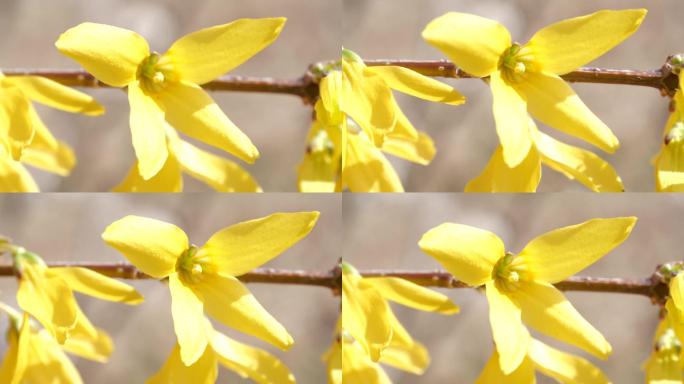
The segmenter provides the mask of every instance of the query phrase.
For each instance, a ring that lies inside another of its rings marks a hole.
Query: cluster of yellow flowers
[[[218,375],[218,364],[258,383],[295,383],[294,376],[283,363],[270,353],[233,340],[213,328],[209,316],[229,327],[261,339],[286,350],[293,344],[293,339],[282,325],[266,311],[245,286],[236,278],[271,260],[309,234],[318,220],[319,212],[279,213],[233,225],[216,232],[201,248],[190,244],[184,232],[173,224],[139,216],[127,216],[111,224],[102,235],[104,241],[119,251],[133,264],[150,277],[168,282],[172,300],[171,311],[177,342],[167,361],[147,383],[214,383]],[[112,341],[105,331],[95,327],[82,311],[74,297],[74,291],[104,300],[134,305],[142,303],[144,299],[133,287],[88,269],[75,267],[48,267],[39,256],[23,248],[3,242],[0,249],[11,254],[19,281],[17,300],[22,313],[0,302],[0,309],[9,316],[8,347],[0,371],[0,383],[82,383],[79,373],[64,352],[99,362],[106,362],[113,349]]]

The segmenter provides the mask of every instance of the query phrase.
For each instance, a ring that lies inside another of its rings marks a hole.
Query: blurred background
[[[684,3],[679,0],[589,0],[567,1],[510,0],[370,0],[343,0],[343,45],[367,59],[417,59],[432,60],[445,58],[442,53],[423,41],[420,33],[431,20],[449,11],[472,13],[499,21],[508,28],[514,41],[525,43],[538,29],[555,22],[605,9],[646,8],[649,12],[639,30],[620,45],[589,65],[609,68],[649,70],[662,67],[668,55],[682,51],[681,38],[684,28],[681,17],[684,11]],[[480,173],[498,144],[491,109],[491,93],[487,85],[478,79],[458,80],[443,80],[468,97],[466,104],[457,107],[431,103],[395,92],[402,109],[417,129],[425,131],[435,140],[437,154],[432,163],[427,167],[392,158],[407,191],[462,191],[468,181]],[[662,140],[661,136],[667,116],[668,101],[655,89],[620,85],[572,84],[572,86],[589,108],[611,128],[621,142],[621,147],[615,155],[609,155],[548,127],[540,125],[541,130],[562,141],[591,150],[613,165],[624,182],[627,191],[653,191],[655,187],[651,159],[658,151]],[[540,191],[561,191],[586,190],[583,186],[544,166]]]
[[[338,57],[341,42],[341,2],[310,0],[235,0],[228,2],[220,0],[185,1],[181,0],[63,0],[58,2],[39,0],[0,0],[0,51],[5,52],[0,60],[0,68],[43,68],[76,69],[79,65],[56,50],[54,44],[60,34],[69,28],[86,21],[110,24],[136,31],[147,39],[151,49],[162,53],[177,39],[186,34],[210,26],[227,23],[239,18],[275,17],[284,15],[288,20],[278,39],[270,46],[236,69],[230,74],[293,79],[303,75],[311,63]],[[94,96],[108,110],[103,116],[87,117],[38,106],[40,116],[57,137],[69,143],[76,152],[78,163],[70,176],[63,178],[37,170],[30,170],[43,191],[108,191],[123,180],[134,160],[129,127],[129,107],[126,94],[118,89],[80,89]],[[234,160],[247,169],[257,180],[265,191],[296,191],[296,168],[304,153],[306,136],[311,120],[311,109],[296,96],[225,92],[216,92],[211,95],[229,118],[249,136],[261,153],[261,158],[253,165],[248,165],[220,150],[213,152]],[[205,185],[186,176],[185,191],[209,190]],[[201,143],[203,149],[211,148]]]
[[[328,271],[336,264],[341,254],[341,199],[325,195],[309,196],[305,199],[296,194],[244,195],[176,195],[156,196],[73,194],[42,194],[29,196],[13,195],[0,196],[0,234],[11,238],[15,243],[41,255],[46,262],[66,261],[125,262],[125,257],[104,243],[100,236],[107,225],[129,214],[151,217],[176,224],[184,230],[193,244],[201,245],[216,231],[241,221],[262,217],[277,212],[320,211],[321,215],[312,232],[298,243],[264,266],[268,267],[312,271]],[[145,302],[137,307],[97,300],[81,294],[75,294],[80,306],[93,323],[107,331],[113,339],[115,348],[108,364],[101,364],[71,356],[86,383],[142,383],[162,366],[175,344],[168,285],[152,280],[125,280],[145,296]],[[233,331],[214,321],[215,327],[237,340],[269,351],[282,360],[295,375],[299,383],[322,383],[326,381],[325,366],[321,361],[321,356],[333,341],[333,332],[339,312],[339,301],[327,288],[249,283],[247,287],[267,310],[286,327],[295,340],[294,345],[287,353],[256,338]],[[16,280],[0,277],[0,300],[16,307]],[[250,383],[221,366],[217,383]],[[0,334],[4,335],[7,325],[7,317],[3,314],[0,318]],[[0,356],[4,355],[7,346],[4,336],[0,338]]]
[[[638,221],[630,237],[621,245],[579,275],[602,277],[644,278],[651,276],[658,264],[682,259],[681,236],[684,232],[680,220],[684,213],[684,199],[673,196],[647,194],[595,195],[589,199],[582,193],[560,194],[516,195],[464,195],[428,194],[344,196],[344,259],[359,269],[396,269],[433,270],[442,268],[435,260],[421,251],[417,244],[424,232],[445,222],[461,223],[492,231],[502,239],[508,250],[518,254],[532,238],[548,231],[599,217],[638,216]],[[415,339],[426,345],[433,362],[423,376],[416,376],[385,366],[395,384],[444,383],[473,383],[493,351],[488,315],[488,307],[485,295],[472,289],[439,289],[462,308],[459,314],[450,316],[418,311],[391,303],[398,318]],[[614,383],[641,383],[645,380],[640,367],[650,353],[652,339],[658,319],[658,310],[647,297],[624,294],[583,292],[566,292],[566,296],[584,317],[600,331],[613,346],[613,353],[607,361],[601,361],[572,346],[542,338],[556,348],[585,357],[602,369]],[[539,374],[540,383],[555,383]]]

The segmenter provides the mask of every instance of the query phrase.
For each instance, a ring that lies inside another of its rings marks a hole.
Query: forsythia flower
[[[278,213],[262,218],[239,223],[215,232],[202,248],[189,244],[186,234],[175,225],[153,219],[135,216],[127,216],[109,225],[101,236],[105,242],[119,251],[141,271],[157,279],[168,278],[172,301],[171,309],[182,361],[186,365],[191,365],[201,358],[210,339],[204,326],[204,312],[226,325],[239,331],[262,339],[283,349],[289,348],[293,343],[292,338],[282,325],[267,312],[236,277],[248,272],[272,259],[296,243],[311,231],[319,216],[319,212],[300,212],[296,213]]]
[[[404,329],[394,315],[387,300],[419,310],[435,312],[445,314],[453,314],[458,312],[459,308],[449,300],[446,296],[403,279],[391,277],[381,277],[363,278],[349,263],[342,263],[342,328],[370,357],[374,361],[378,361],[384,354],[384,350],[395,341],[402,345],[407,352],[413,351],[418,356],[426,354],[423,347],[410,348],[416,343]]]
[[[664,139],[661,149],[655,160],[656,174],[656,190],[659,192],[684,192],[684,94],[682,90],[684,85],[683,75],[679,76],[679,88],[676,92],[673,100],[674,106],[674,111],[670,114],[665,128]]]
[[[237,342],[217,331],[213,328],[209,320],[205,318],[204,324],[209,343],[203,354],[194,364],[187,366],[181,360],[180,348],[177,343],[163,367],[151,378],[145,384],[188,383],[199,384],[214,384],[218,376],[218,363],[235,372],[244,378],[250,378],[256,382],[265,384],[274,383],[293,384],[297,381],[287,367],[278,359],[266,351]]]
[[[61,344],[65,343],[74,333],[91,336],[95,340],[99,333],[92,325],[81,311],[74,297],[73,290],[100,299],[134,305],[142,302],[143,298],[133,287],[117,280],[107,277],[89,269],[76,267],[47,267],[39,256],[20,247],[16,247],[13,253],[15,267],[20,275],[17,296],[17,302],[22,309],[37,319],[57,340]]]
[[[0,369],[0,382],[9,384],[32,383],[81,384],[82,380],[77,370],[63,351],[66,351],[81,357],[101,362],[105,362],[112,349],[111,341],[105,333],[100,330],[100,337],[96,339],[86,338],[76,335],[61,347],[46,330],[38,330],[32,323],[27,312],[22,316],[12,308],[2,304],[2,309],[10,315],[10,322],[7,334],[8,342],[8,348]]]
[[[242,19],[226,24],[203,29],[187,35],[176,41],[165,54],[151,53],[145,39],[134,32],[113,26],[91,23],[84,23],[70,29],[61,35],[56,45],[61,52],[77,61],[100,81],[115,87],[127,87],[131,110],[130,123],[133,144],[138,162],[138,173],[147,181],[162,169],[169,155],[165,127],[167,123],[191,137],[222,149],[249,163],[258,158],[259,153],[248,137],[234,125],[200,86],[235,68],[272,43],[278,36],[285,22],[285,18],[265,18],[261,19]]]
[[[660,321],[654,336],[652,353],[642,367],[645,371],[646,375],[646,383],[653,384],[672,384],[684,382],[684,358],[681,341],[678,337],[672,325],[671,313],[668,313],[664,319]]]
[[[620,143],[608,127],[588,109],[576,94],[559,76],[570,72],[602,55],[623,41],[638,29],[647,11],[643,9],[614,11],[606,10],[556,23],[539,30],[527,44],[512,43],[510,33],[499,22],[473,15],[453,12],[445,14],[429,23],[422,34],[424,39],[447,55],[454,63],[476,77],[488,77],[493,96],[493,113],[505,163],[510,167],[514,167],[524,161],[533,145],[533,133],[528,123],[528,113],[544,123],[561,131],[586,141],[610,153],[614,152]]]
[[[591,265],[626,239],[629,235],[636,221],[634,217],[595,219],[576,225],[560,228],[539,236],[528,243],[518,255],[506,251],[500,238],[491,232],[466,225],[445,223],[426,232],[419,242],[420,248],[435,259],[457,278],[471,286],[484,286],[490,307],[489,316],[493,337],[500,357],[499,362],[503,373],[509,374],[519,367],[526,355],[530,336],[523,322],[540,332],[583,349],[599,357],[605,358],[611,351],[611,347],[598,330],[588,323],[553,285]]]
[[[167,125],[167,133],[168,157],[164,165],[158,173],[147,181],[139,174],[137,164],[131,168],[125,180],[114,188],[114,192],[181,192],[183,188],[183,172],[187,173],[210,186],[218,192],[261,192],[261,188],[248,172],[232,161],[202,150],[179,138],[176,132]]]
[[[498,147],[481,174],[466,185],[465,192],[535,192],[541,179],[541,167],[542,163],[572,179],[576,180],[595,192],[619,192],[624,190],[621,180],[612,166],[593,153],[561,142],[539,131],[531,118],[529,122],[533,144],[524,160],[519,164],[513,167],[509,167],[504,160],[502,145]]]
[[[609,380],[599,369],[583,358],[566,353],[550,347],[535,339],[530,339],[527,354],[521,364],[510,375],[501,371],[498,352],[495,350],[475,384],[498,384],[502,383],[513,384],[523,384],[536,383],[535,370],[539,370],[543,374],[556,380],[560,383],[602,384],[608,384]]]

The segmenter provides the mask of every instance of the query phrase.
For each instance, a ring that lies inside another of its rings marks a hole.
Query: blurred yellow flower
[[[490,308],[489,316],[493,337],[500,357],[499,362],[502,372],[509,374],[519,367],[526,355],[530,337],[523,321],[541,333],[581,348],[601,358],[607,357],[611,352],[611,347],[598,330],[583,318],[566,298],[553,285],[591,265],[625,240],[629,235],[636,221],[635,216],[605,219],[595,219],[576,225],[560,228],[539,236],[528,243],[518,255],[505,251],[503,241],[492,232],[461,224],[445,223],[426,232],[419,242],[420,249],[434,258],[454,276],[468,285],[476,287],[484,285]]]
[[[682,349],[681,339],[677,335],[672,325],[672,319],[669,313],[659,323],[653,339],[653,348],[649,357],[642,367],[646,374],[646,383],[651,384],[680,384],[684,382],[684,357]]]
[[[181,359],[180,347],[177,343],[163,367],[153,377],[146,381],[147,384],[187,383],[200,384],[214,384],[218,376],[217,366],[219,363],[244,378],[249,378],[257,383],[268,384],[274,383],[293,384],[297,381],[287,367],[278,359],[266,351],[237,342],[217,331],[213,328],[209,320],[205,318],[204,324],[208,340],[208,346],[201,357],[190,366],[186,366]]]
[[[319,212],[297,212],[293,213],[278,213],[265,217],[236,224],[218,231],[201,247],[189,244],[186,234],[175,225],[157,220],[138,216],[127,216],[109,225],[101,236],[105,242],[119,251],[132,263],[143,272],[157,279],[168,278],[172,301],[172,314],[182,360],[185,365],[191,365],[201,358],[210,339],[204,326],[204,312],[226,325],[244,333],[260,338],[283,349],[288,349],[294,341],[285,328],[263,308],[250,292],[236,277],[248,272],[274,258],[306,236],[312,230],[319,216]]]
[[[684,192],[684,94],[682,90],[684,85],[683,76],[679,76],[679,89],[677,90],[673,99],[674,109],[670,115],[666,124],[663,141],[660,151],[655,159],[656,177],[656,190],[659,192]]]
[[[428,24],[421,35],[425,40],[448,56],[450,60],[470,74],[477,77],[488,77],[493,97],[493,113],[505,163],[510,167],[515,167],[525,160],[533,144],[533,138],[528,122],[528,112],[535,118],[552,127],[588,142],[612,154],[619,146],[618,140],[607,126],[587,108],[577,95],[559,76],[570,72],[602,55],[636,32],[647,12],[644,8],[631,10],[604,10],[592,14],[561,21],[541,29],[524,45],[512,42],[508,30],[496,21],[469,14],[451,12],[439,17]]]
[[[191,137],[224,150],[249,163],[255,162],[259,155],[257,149],[243,132],[231,122],[211,98],[200,86],[235,68],[272,43],[278,36],[285,22],[285,18],[264,18],[260,19],[241,19],[230,23],[203,29],[187,35],[174,42],[165,54],[150,52],[148,44],[143,37],[132,31],[112,26],[93,23],[83,23],[68,30],[60,36],[56,44],[59,51],[77,61],[100,81],[115,87],[127,87],[131,111],[130,125],[133,144],[138,162],[138,172],[146,181],[162,170],[169,154],[167,146],[165,127],[167,123]]]
[[[499,354],[495,350],[476,382],[476,384],[498,384],[502,383],[513,384],[526,384],[535,383],[535,369],[561,383],[594,384],[606,384],[610,382],[601,370],[583,358],[566,353],[550,347],[535,339],[530,339],[527,354],[522,362],[513,372],[506,374],[500,369]]]
[[[97,339],[100,332],[88,321],[86,316],[82,313],[73,293],[75,291],[100,299],[134,305],[141,303],[144,299],[132,286],[105,276],[89,269],[76,267],[48,267],[39,256],[20,247],[16,247],[13,253],[14,263],[20,277],[17,298],[20,308],[36,318],[50,334],[54,336],[60,344],[64,344],[68,339],[76,334]]]

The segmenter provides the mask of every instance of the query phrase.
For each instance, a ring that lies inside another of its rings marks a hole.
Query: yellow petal
[[[503,383],[520,384],[536,384],[534,366],[527,356],[516,370],[507,375],[502,372],[499,363],[500,357],[496,350],[495,350],[475,383],[478,384],[499,384]]]
[[[342,372],[343,382],[348,383],[388,384],[391,384],[392,382],[379,364],[373,362],[357,344],[349,344],[345,343],[342,347]]]
[[[446,314],[453,314],[458,312],[459,308],[446,296],[442,294],[400,278],[388,277],[379,277],[377,278],[364,278],[361,283],[370,286],[378,291],[384,298],[415,309]]]
[[[234,162],[227,159],[202,150],[180,139],[174,148],[175,154],[183,168],[187,173],[209,185],[215,190],[221,192],[261,192],[261,189],[255,179],[244,169]]]
[[[0,143],[4,144],[5,150],[15,160],[19,160],[21,155],[22,149],[32,141],[35,132],[33,126],[30,112],[31,106],[29,101],[23,93],[17,87],[4,84],[0,89],[2,95],[0,98]]]
[[[28,313],[24,312],[20,325],[20,330],[17,331],[11,324],[7,334],[7,348],[0,369],[0,382],[11,384],[20,384],[25,371],[29,363],[30,355],[29,344],[30,332],[31,332]]]
[[[524,322],[541,333],[559,340],[576,346],[600,358],[605,358],[611,353],[612,348],[599,331],[594,328],[588,321],[583,318],[561,292],[551,285],[546,283],[527,282],[511,294],[522,310],[522,317]]]
[[[427,349],[420,343],[415,341],[396,318],[390,311],[393,332],[391,341],[388,347],[383,350],[380,362],[413,374],[419,375],[423,374],[430,362],[430,358]]]
[[[532,145],[532,141],[529,124],[529,118],[526,109],[526,103],[524,99],[515,88],[508,84],[502,77],[501,71],[494,71],[490,77],[490,82],[493,99],[493,112],[496,125],[496,129],[499,140],[503,149],[503,157],[506,164],[510,167],[515,167],[523,161],[528,154]]]
[[[173,65],[174,70],[178,72],[182,80],[198,84],[206,83],[237,67],[268,46],[278,37],[287,19],[280,18],[241,19],[225,24],[202,29],[184,36],[176,40],[165,55]]]
[[[656,187],[658,192],[679,192],[684,191],[684,146],[682,142],[673,140],[666,144],[663,144],[660,151],[657,156],[655,161],[656,173]],[[676,115],[672,113],[666,128],[666,135],[672,127],[676,120],[672,118]]]
[[[138,170],[138,166],[137,161],[130,169],[125,179],[113,189],[113,192],[181,192],[183,189],[183,182],[181,165],[173,154],[170,153],[164,165],[157,174],[147,180],[143,179]]]
[[[15,76],[5,78],[4,81],[17,86],[29,99],[49,106],[55,108],[69,112],[80,113],[91,116],[95,116],[103,114],[105,110],[92,96],[63,85],[55,81],[39,76]]]
[[[145,94],[139,83],[136,81],[128,85],[128,94],[130,107],[131,111],[130,116],[130,126],[133,144],[138,162],[138,170],[143,179],[148,180],[158,173],[163,166],[167,159],[168,154],[165,130],[164,112],[162,111],[153,98]]]
[[[446,84],[423,75],[407,68],[396,66],[375,66],[373,67],[368,67],[366,71],[379,75],[386,83],[389,87],[406,94],[420,98],[428,101],[445,103],[452,105],[459,105],[465,103],[465,97],[451,87]]]
[[[161,92],[157,94],[158,100],[164,107],[166,120],[175,128],[189,136],[230,153],[244,161],[252,164],[259,156],[258,151],[247,136],[238,127],[233,124],[207,93],[198,86],[190,83],[177,82],[170,84]]]
[[[564,20],[545,27],[538,31],[524,47],[529,48],[534,61],[545,71],[561,75],[574,70],[596,59],[616,46],[633,34],[639,27],[647,13],[646,9],[628,9],[624,10],[604,10],[591,14]]]
[[[378,361],[382,352],[390,343],[392,336],[391,311],[387,302],[375,289],[359,285],[360,276],[344,272],[343,266],[342,303],[342,326],[363,348],[373,361]]]
[[[87,268],[71,267],[59,267],[48,269],[47,273],[58,277],[66,281],[70,288],[78,292],[104,300],[124,303],[133,305],[142,303],[144,299],[133,287],[118,280],[103,275]]]
[[[493,337],[497,350],[500,355],[499,364],[502,372],[507,375],[512,373],[522,364],[527,353],[530,337],[529,333],[523,324],[521,318],[521,309],[504,291],[499,289],[494,280],[486,283],[486,294],[489,305],[489,319]]]
[[[76,163],[76,159],[72,149],[66,143],[59,141],[53,137],[49,130],[45,126],[33,107],[29,107],[29,112],[32,124],[35,130],[35,134],[29,146],[24,148],[21,155],[22,162],[37,168],[63,176],[68,176]]]
[[[684,274],[679,273],[674,277],[672,278],[669,284],[669,294],[674,308],[677,312],[677,317],[682,320],[684,320]]]
[[[553,230],[537,237],[528,243],[519,255],[520,258],[525,260],[526,265],[535,280],[553,284],[562,280],[588,267],[623,242],[629,235],[636,222],[637,217],[619,217],[604,219],[593,219],[582,223]]]
[[[180,347],[177,343],[161,369],[152,377],[147,380],[146,384],[192,383],[195,384],[214,384],[218,376],[217,357],[212,348],[207,348],[201,357],[195,363],[190,366],[186,366],[181,359]]]
[[[462,224],[445,223],[429,230],[424,234],[418,244],[421,250],[434,258],[458,279],[472,286],[479,286],[491,280],[494,266],[500,258],[504,257],[504,246],[500,238],[491,232]]]
[[[149,218],[129,215],[109,225],[102,235],[103,240],[123,254],[128,260],[145,273],[156,278],[163,278],[174,272],[177,259],[189,248],[187,236],[181,229],[172,224]]]
[[[192,365],[202,357],[207,346],[209,338],[203,325],[204,321],[203,307],[203,303],[191,288],[185,285],[180,279],[178,275],[175,273],[169,276],[169,287],[171,292],[172,302],[172,312],[174,328],[180,348],[181,360],[187,366]]]
[[[0,191],[5,192],[38,192],[39,188],[26,168],[20,163],[9,158],[4,159],[0,158]]]
[[[224,277],[208,274],[203,276],[201,282],[193,286],[194,290],[198,292],[204,304],[205,312],[225,325],[268,342],[282,349],[288,349],[294,342],[292,338],[287,331],[271,314],[266,311],[243,284],[233,277]]]
[[[41,332],[37,334],[33,334],[28,338],[29,342],[28,348],[31,354],[29,363],[22,378],[22,383],[58,383],[81,384],[82,380],[78,372],[75,367],[57,343],[54,338],[45,332]]]
[[[341,130],[336,126],[326,127],[320,118],[319,112],[323,103],[319,100],[316,104],[316,119],[312,124],[306,139],[306,150],[304,158],[298,167],[298,185],[300,192],[334,192],[339,176],[340,169],[341,147],[339,138],[332,133],[337,133]]]
[[[208,257],[217,268],[217,272],[226,276],[239,276],[263,265],[291,247],[309,234],[315,225],[320,213],[316,211],[310,212],[276,213],[266,217],[245,221],[225,228],[215,233],[197,253],[197,258]]]
[[[470,14],[449,12],[431,21],[422,32],[422,37],[431,45],[442,51],[452,61],[468,73],[478,77],[486,77],[496,70],[501,56],[511,45],[511,38],[507,29],[496,21]]]
[[[469,182],[465,188],[465,192],[490,192],[494,193],[505,192],[535,192],[539,184],[541,177],[541,162],[537,148],[531,147],[527,155],[523,161],[515,167],[511,168],[507,166],[504,160],[502,147],[499,145],[490,159],[485,168],[477,177]]]
[[[376,148],[366,137],[362,137],[361,134],[347,134],[346,159],[346,163],[343,169],[342,176],[342,183],[348,186],[352,192],[404,192],[403,187],[399,178],[392,166],[379,149]]]
[[[526,80],[516,84],[516,88],[526,97],[528,109],[533,116],[549,126],[581,139],[609,153],[613,153],[619,146],[618,140],[612,132],[581,100],[568,84],[556,75],[548,75],[540,73],[530,73],[525,75]]]
[[[294,384],[296,382],[294,376],[289,370],[285,364],[271,354],[263,350],[240,343],[216,331],[213,331],[210,339],[211,347],[218,356],[218,361],[223,365],[239,374],[243,377],[252,379],[257,383],[267,384],[272,383]]]
[[[62,346],[65,351],[83,358],[102,363],[106,363],[113,350],[113,343],[109,335],[101,329],[95,328],[96,334],[93,336],[85,333],[80,325],[83,318],[79,318],[78,324],[74,330],[70,332],[70,336]]]
[[[538,132],[536,137],[535,144],[542,156],[542,161],[550,167],[562,173],[570,179],[575,179],[590,189],[595,192],[620,192],[624,191],[624,187],[620,178],[613,167],[598,156],[591,152],[562,143],[543,133]]]
[[[136,78],[138,67],[149,54],[149,46],[143,37],[132,31],[108,25],[85,22],[68,30],[61,35],[55,44],[58,50],[62,53],[76,61],[99,80],[112,86],[121,87],[130,83]]]
[[[412,162],[423,165],[428,165],[437,153],[432,140],[425,132],[418,132],[418,137],[414,140],[410,140],[402,138],[397,138],[390,134],[384,139],[382,146],[382,151]]]
[[[593,365],[585,359],[561,351],[550,347],[538,341],[533,339],[530,345],[529,356],[537,368],[546,375],[553,378],[559,382],[566,383],[589,384],[608,384],[609,380],[600,369]]]

